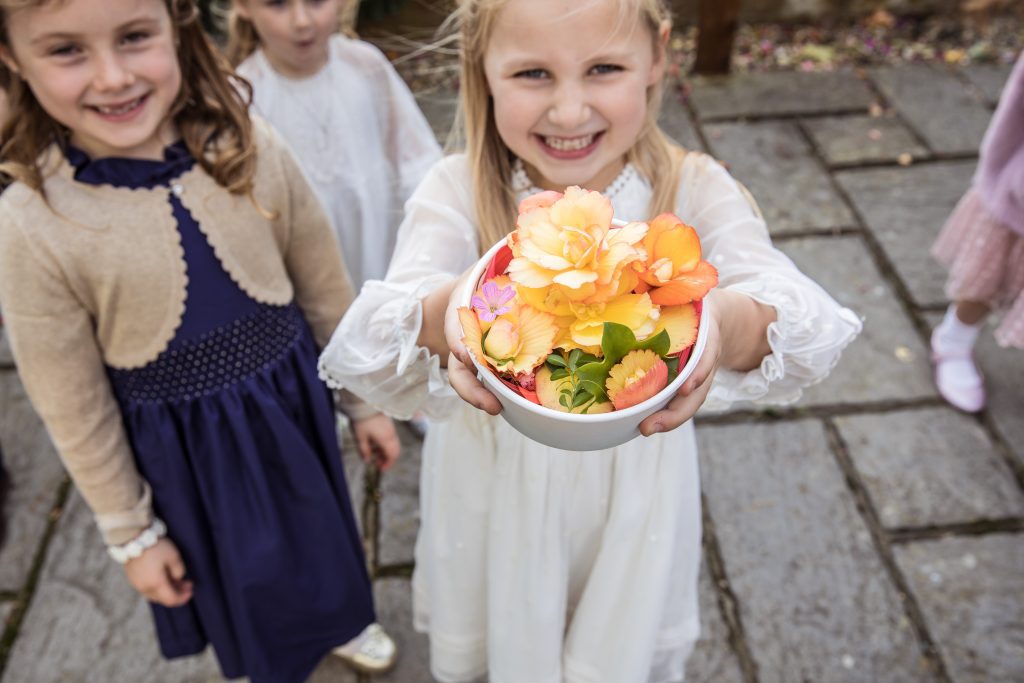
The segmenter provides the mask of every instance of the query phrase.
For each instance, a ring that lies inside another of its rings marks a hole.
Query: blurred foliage
[[[359,11],[359,20],[379,20],[397,12],[407,0],[361,0]]]

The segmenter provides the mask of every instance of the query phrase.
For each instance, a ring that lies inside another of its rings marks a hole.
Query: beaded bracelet
[[[112,559],[121,564],[125,564],[130,560],[138,557],[146,550],[154,546],[167,532],[165,524],[155,516],[150,526],[133,539],[121,545],[107,545],[107,550]]]

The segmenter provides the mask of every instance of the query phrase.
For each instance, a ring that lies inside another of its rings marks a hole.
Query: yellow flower
[[[610,201],[599,193],[571,186],[562,197],[553,192],[529,198],[523,202],[515,233],[507,241],[514,255],[507,272],[526,299],[531,296],[521,291],[526,288],[540,290],[554,289],[556,293],[544,292],[532,295],[532,301],[537,301],[540,309],[563,316],[567,302],[603,303],[616,296],[632,291],[638,284],[637,272],[627,266],[646,257],[640,244],[648,229],[645,223],[631,223],[621,228],[611,228],[612,208]]]
[[[650,222],[649,228],[643,240],[643,246],[646,252],[646,261],[633,263],[633,268],[639,273],[640,282],[636,291],[650,291],[652,301],[659,305],[678,305],[701,299],[712,288],[717,284],[718,276],[716,269],[707,262],[702,260],[700,240],[693,228],[683,223],[674,214],[666,213],[660,215]]]
[[[457,310],[463,330],[463,342],[479,361],[487,363],[501,373],[531,373],[553,350],[555,340],[560,331],[553,316],[512,300],[505,306],[508,310],[491,322],[482,324],[477,311],[468,307],[461,307]]]
[[[657,394],[668,384],[668,369],[666,363],[652,350],[633,350],[622,358],[621,362],[611,368],[606,384],[608,396],[616,410],[621,410],[638,404]]]
[[[569,327],[569,337],[572,344],[564,348],[575,346],[594,353],[599,353],[605,322],[619,323],[629,328],[637,339],[644,340],[656,331],[660,311],[652,303],[648,294],[643,294],[623,294],[605,303],[574,303],[571,309],[576,318]]]

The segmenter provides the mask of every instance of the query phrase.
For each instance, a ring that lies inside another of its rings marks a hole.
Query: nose
[[[294,2],[292,6],[292,23],[294,28],[299,29],[303,29],[307,27],[311,24],[311,18],[309,10],[306,6],[305,0],[299,0],[298,2]]]
[[[129,87],[134,83],[135,77],[131,70],[127,68],[122,59],[117,53],[111,51],[98,55],[96,62],[96,68],[94,76],[94,87],[101,92],[115,92]]]
[[[555,98],[548,112],[548,121],[554,125],[567,130],[578,128],[588,121],[591,115],[591,109],[587,101],[584,89],[580,85],[573,83],[560,84],[555,93]]]

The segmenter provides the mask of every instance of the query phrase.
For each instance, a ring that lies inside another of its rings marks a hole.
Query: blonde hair
[[[457,31],[460,44],[460,92],[458,121],[470,166],[476,206],[479,242],[481,253],[507,235],[515,225],[517,211],[514,192],[511,186],[513,155],[498,133],[483,64],[486,50],[497,14],[508,0],[458,0],[458,6],[451,19]],[[679,172],[679,161],[685,152],[662,132],[657,123],[663,89],[661,81],[647,89],[647,119],[627,158],[654,185],[649,211],[651,216],[675,209]],[[637,18],[651,32],[654,50],[662,49],[658,41],[663,25],[670,25],[670,13],[664,0],[619,0],[620,16]]]
[[[230,67],[211,44],[201,27],[198,10],[194,0],[164,0],[178,44],[177,55],[183,84],[168,113],[175,123],[189,151],[205,171],[220,185],[233,193],[251,195],[256,164],[256,151],[248,109],[251,89],[245,81],[234,76]],[[42,189],[42,172],[38,165],[39,156],[54,142],[64,144],[69,132],[43,109],[26,83],[4,65],[0,63],[0,83],[6,83],[9,102],[8,116],[0,132],[0,170],[6,184],[19,180],[37,191]],[[42,6],[55,0],[0,0],[0,44],[10,51],[7,17],[11,11]]]

